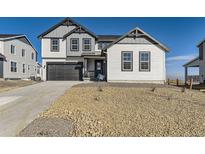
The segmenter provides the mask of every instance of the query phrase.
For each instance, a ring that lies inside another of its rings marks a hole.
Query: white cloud
[[[169,57],[165,60],[168,62],[173,61],[188,61],[193,59],[197,57],[196,55],[185,55],[181,56],[177,56]]]

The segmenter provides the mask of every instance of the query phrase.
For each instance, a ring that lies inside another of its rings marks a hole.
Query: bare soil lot
[[[41,114],[39,119],[44,118],[49,121],[49,119],[57,118],[72,121],[73,128],[72,132],[67,132],[68,136],[93,136],[150,136],[205,136],[205,94],[194,90],[190,91],[182,92],[180,88],[176,88],[168,86],[146,86],[129,84],[131,85],[126,87],[121,84],[82,84],[74,87],[69,90],[45,112]],[[25,136],[25,132],[29,136],[33,130],[40,130],[38,125],[31,123],[29,127],[25,128],[20,136]],[[49,134],[49,129],[47,129],[46,134]]]
[[[11,90],[17,88],[29,85],[37,83],[35,81],[27,80],[0,80],[0,93],[3,92]]]

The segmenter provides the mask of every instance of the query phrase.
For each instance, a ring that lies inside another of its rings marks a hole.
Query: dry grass
[[[0,93],[3,92],[7,91],[21,87],[29,85],[37,83],[35,81],[27,80],[0,80]]]
[[[44,113],[40,116],[47,117],[56,117],[66,119],[71,119],[74,123],[75,130],[73,136],[205,136],[205,94],[195,91],[191,91],[181,92],[181,89],[167,88],[156,88],[153,92],[153,88],[131,88],[109,87],[73,87],[68,91]]]

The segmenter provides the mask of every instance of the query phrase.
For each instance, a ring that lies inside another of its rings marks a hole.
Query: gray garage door
[[[80,63],[75,64],[69,63],[63,64],[65,63],[58,63],[54,64],[50,63],[52,64],[47,64],[47,80],[76,80],[74,81],[78,80],[82,80],[82,64]]]

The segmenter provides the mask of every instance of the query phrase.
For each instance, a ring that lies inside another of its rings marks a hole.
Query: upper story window
[[[11,45],[11,54],[15,54],[15,46],[13,45]]]
[[[122,54],[122,71],[132,71],[133,69],[133,52],[131,51],[123,51]]]
[[[25,57],[25,49],[22,49],[22,57]]]
[[[109,45],[111,43],[109,42],[98,42],[98,49],[100,50]]]
[[[58,52],[59,50],[59,39],[51,39],[51,51],[54,52]]]
[[[32,61],[34,58],[34,53],[32,53],[31,55]]]
[[[203,60],[203,42],[199,47],[199,59],[202,60]]]
[[[148,51],[142,51],[140,52],[139,53],[139,59],[140,61],[139,60],[140,71],[150,71],[150,52]]]
[[[79,51],[79,39],[77,38],[71,38],[70,41],[70,50],[73,51]]]
[[[17,72],[17,63],[12,61],[11,62],[11,66],[10,69],[11,67],[11,72]]]
[[[86,51],[91,51],[91,38],[83,38],[83,50]]]

